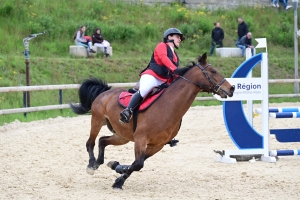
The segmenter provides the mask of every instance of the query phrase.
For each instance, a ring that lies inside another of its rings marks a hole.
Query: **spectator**
[[[107,49],[110,45],[110,43],[108,41],[104,40],[102,34],[101,35],[101,30],[100,28],[96,28],[96,29],[92,36],[92,43],[97,47],[102,48],[104,49],[104,53],[107,58],[110,55],[107,53]]]
[[[223,45],[222,41],[224,38],[224,32],[222,28],[220,28],[220,24],[221,23],[217,22],[213,24],[215,25],[215,27],[212,31],[211,38],[212,36],[212,41],[211,45],[210,54],[209,53],[210,57],[213,53],[215,47],[216,45],[218,49],[219,48],[223,47]]]
[[[279,0],[272,0],[271,6],[272,5],[274,7],[279,7]]]
[[[237,42],[244,36],[248,33],[248,26],[244,21],[241,16],[240,18],[239,16],[238,21],[238,28],[235,32],[239,35],[238,36]]]
[[[292,6],[288,6],[288,4],[287,6],[288,0],[271,0],[272,4],[271,2],[271,6],[276,7],[280,7],[279,4],[279,2],[282,2],[284,6],[285,9],[287,10],[291,8],[292,8]]]
[[[281,0],[283,4],[285,9],[287,10],[293,7],[288,5],[287,4],[288,0]],[[279,5],[278,6],[279,8]]]
[[[254,46],[252,44],[252,33],[250,32],[248,32],[247,35],[243,36],[237,43],[237,47],[241,48],[242,50],[242,57],[244,57],[246,47],[247,48],[251,48],[251,52],[253,57],[254,51]]]
[[[89,39],[85,39],[85,34],[86,28],[85,26],[81,26],[80,29],[75,32],[74,36],[75,44],[79,46],[83,46],[87,48],[88,55],[90,58],[90,53],[96,53],[92,48],[92,43]]]

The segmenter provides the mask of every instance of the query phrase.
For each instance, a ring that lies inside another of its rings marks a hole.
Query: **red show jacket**
[[[155,62],[159,65],[164,66],[171,70],[173,73],[177,68],[177,66],[173,64],[173,63],[169,58],[167,55],[167,46],[168,44],[161,42],[156,47],[153,54]],[[147,74],[151,75],[160,80],[164,82],[172,83],[172,78],[167,79],[157,74],[152,70],[148,68],[143,72],[139,75]],[[173,61],[176,63],[178,60],[177,56],[173,51]]]

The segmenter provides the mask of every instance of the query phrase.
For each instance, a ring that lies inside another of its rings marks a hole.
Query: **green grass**
[[[224,46],[234,47],[236,38],[237,18],[241,16],[245,19],[254,38],[268,37],[269,79],[281,79],[294,78],[293,27],[293,12],[289,12],[258,6],[251,8],[242,6],[236,9],[211,11],[204,9],[188,9],[180,4],[173,3],[167,6],[156,4],[152,6],[146,6],[140,1],[125,4],[121,1],[95,0],[85,1],[75,0],[71,1],[15,0],[3,0],[0,6],[0,87],[17,86],[26,85],[26,76],[25,59],[23,54],[24,48],[22,40],[30,34],[46,31],[46,34],[30,40],[30,79],[31,85],[47,85],[79,83],[88,77],[95,76],[103,79],[109,83],[126,82],[134,82],[139,80],[139,72],[147,66],[153,50],[158,42],[162,40],[163,32],[170,27],[178,27],[187,38],[177,51],[181,59],[181,66],[185,65],[190,61],[194,61],[199,54],[209,51],[211,42],[210,33],[213,27],[213,22],[218,21],[225,32]],[[92,31],[97,27],[101,28],[104,36],[111,44],[113,48],[113,57],[105,59],[98,55],[95,59],[74,58],[69,55],[69,46],[73,44],[72,37],[74,33],[81,25],[87,25],[87,35],[91,35]],[[58,116],[74,116],[68,108],[61,111],[48,111],[28,113],[26,118],[21,114],[1,115],[0,125],[16,120],[27,121]],[[229,77],[244,60],[243,58],[223,58],[212,56],[208,61],[225,77]],[[38,106],[58,104],[58,91],[33,91],[31,95],[31,106]],[[23,95],[21,91],[17,93],[0,93],[0,109],[23,108]],[[270,94],[293,93],[293,84],[270,84]],[[63,103],[77,102],[78,98],[76,90],[63,90]],[[219,101],[202,101],[193,103],[193,105],[221,105]],[[298,101],[298,98],[279,98],[270,100],[270,102],[293,101]],[[253,76],[260,77],[260,66],[253,70]],[[211,94],[202,93],[198,96],[211,96]],[[265,51],[259,48],[257,52]]]

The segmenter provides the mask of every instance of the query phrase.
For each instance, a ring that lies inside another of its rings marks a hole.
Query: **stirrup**
[[[119,121],[121,124],[125,123],[129,123],[132,117],[132,110],[130,109],[125,109],[120,113],[120,117]],[[127,115],[128,114],[130,115]]]

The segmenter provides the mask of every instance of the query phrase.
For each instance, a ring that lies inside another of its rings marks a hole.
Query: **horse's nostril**
[[[234,93],[233,92],[235,91],[235,87],[233,85],[230,89],[230,92]]]

